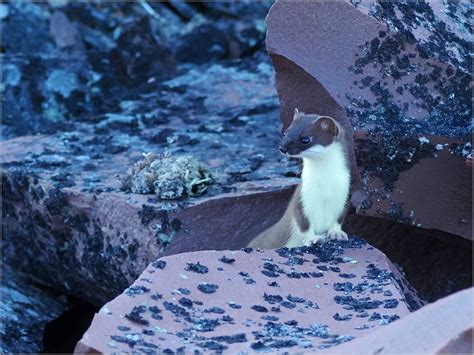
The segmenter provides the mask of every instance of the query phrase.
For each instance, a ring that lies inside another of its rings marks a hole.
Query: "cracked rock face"
[[[360,239],[352,238],[347,242],[331,242],[319,247],[257,251],[248,248],[238,251],[208,251],[183,254],[162,258],[150,264],[133,285],[120,296],[103,307],[76,348],[77,353],[89,351],[104,353],[137,351],[142,352],[190,352],[225,351],[229,353],[256,350],[285,351],[322,350],[358,338],[409,314],[410,310],[418,308],[421,303],[398,271],[384,255]]]
[[[469,13],[468,4],[445,2],[386,2],[369,0],[338,2],[293,2],[277,1],[269,12],[266,45],[276,69],[276,82],[281,104],[281,119],[285,126],[289,124],[295,106],[306,112],[317,112],[335,117],[349,132],[347,139],[351,142],[351,125],[362,132],[357,134],[353,163],[357,163],[358,168],[352,171],[361,173],[363,185],[355,187],[352,201],[360,212],[422,227],[442,230],[471,239],[470,196],[472,171],[464,166],[464,159],[471,151],[470,135],[472,110],[471,103],[471,75],[469,31],[467,27]],[[433,197],[418,202],[408,191],[418,190],[420,195]]]

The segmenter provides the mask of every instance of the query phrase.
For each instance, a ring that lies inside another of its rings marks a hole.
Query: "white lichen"
[[[428,138],[424,137],[422,137],[418,138],[418,139],[421,144],[430,143],[430,140]]]
[[[143,160],[136,163],[129,171],[127,176],[123,182],[123,188],[129,192],[141,194],[155,194],[161,199],[174,199],[184,197],[200,195],[205,192],[207,188],[213,181],[213,177],[209,170],[201,163],[191,156],[181,156],[175,157],[167,153],[160,155],[152,153],[146,153]]]

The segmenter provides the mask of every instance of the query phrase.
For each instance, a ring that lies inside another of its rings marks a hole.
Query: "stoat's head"
[[[317,158],[329,150],[334,143],[339,141],[342,134],[342,130],[337,122],[332,118],[328,116],[323,116],[316,114],[306,114],[295,108],[293,121],[283,134],[283,138],[280,147],[280,151],[284,154],[296,157]]]

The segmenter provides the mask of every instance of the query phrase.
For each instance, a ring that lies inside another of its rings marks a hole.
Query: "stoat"
[[[306,114],[295,109],[293,121],[283,135],[280,152],[288,156],[302,158],[303,163],[302,180],[296,189],[285,213],[279,221],[252,240],[248,247],[267,249],[283,247],[290,247],[305,246],[331,239],[347,240],[347,235],[341,228],[346,209],[350,186],[350,168],[344,134],[340,125],[331,117],[314,114]]]

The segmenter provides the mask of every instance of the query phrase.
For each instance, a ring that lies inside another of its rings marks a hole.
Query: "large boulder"
[[[357,163],[366,187],[355,186],[352,200],[360,212],[426,228],[438,229],[471,239],[472,223],[470,205],[472,171],[464,165],[465,156],[470,153],[471,81],[469,26],[469,9],[467,3],[385,2],[368,1],[302,2],[277,1],[271,9],[267,18],[268,29],[266,43],[276,69],[276,82],[281,104],[281,119],[285,127],[289,124],[295,106],[306,112],[316,112],[334,116],[346,128],[348,143],[352,142],[350,124],[359,130],[366,131],[357,136],[356,147]]]
[[[222,351],[233,353],[261,350],[272,351],[313,351],[328,348],[365,335],[409,314],[411,309],[417,309],[421,303],[397,269],[383,254],[355,236],[346,242],[332,242],[310,248],[280,249],[266,252],[247,249],[240,251],[208,251],[180,254],[162,258],[150,264],[135,283],[116,299],[104,305],[77,346],[75,353],[101,353],[139,351],[156,353]]]
[[[2,172],[3,256],[5,261],[24,271],[42,283],[100,305],[116,296],[139,276],[148,264],[162,255],[206,249],[236,249],[246,246],[253,237],[278,220],[285,208],[297,180],[287,176],[295,176],[296,165],[284,159],[277,151],[278,122],[276,94],[273,85],[273,74],[270,64],[255,61],[225,66],[219,65],[192,69],[173,79],[157,86],[157,93],[122,103],[120,112],[107,114],[96,124],[77,124],[74,130],[53,135],[22,137],[2,142],[3,162]],[[130,168],[148,152],[163,154],[166,150],[173,156],[193,155],[213,173],[214,181],[201,196],[163,201],[153,194],[133,194],[122,190],[122,181]]]

